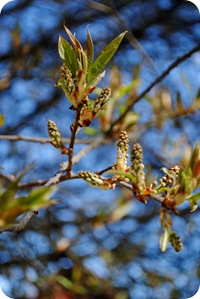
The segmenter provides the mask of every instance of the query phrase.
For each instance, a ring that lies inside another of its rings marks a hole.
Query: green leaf
[[[82,50],[84,49],[79,49],[78,51],[79,55],[79,59],[81,63],[81,67],[79,67],[79,69],[83,69],[85,72],[85,74],[87,74],[88,66],[88,62],[86,53]]]
[[[170,235],[169,230],[167,229],[165,229],[163,234],[162,235],[160,239],[160,248],[162,252],[165,252],[169,241]]]
[[[83,51],[84,52],[82,47],[80,43],[71,32],[64,24],[64,28],[66,32],[69,37],[73,47],[76,53],[76,57],[80,59],[79,54],[79,50]]]
[[[97,58],[93,64],[90,68],[88,74],[88,86],[92,84],[92,83],[96,78],[102,71],[109,62],[115,53],[119,46],[123,38],[127,31],[125,31],[118,36],[107,45]]]
[[[2,114],[0,114],[0,126],[1,128],[4,124],[4,115]]]
[[[23,196],[16,198],[15,198],[14,194],[16,190],[15,189],[11,190],[10,189],[11,187],[16,188],[15,186],[10,186],[9,190],[10,194],[6,189],[6,194],[3,194],[3,199],[4,201],[2,205],[1,203],[0,216],[0,227],[8,224],[14,222],[17,217],[23,213],[29,210],[36,210],[45,208],[55,204],[59,202],[56,200],[49,199],[51,195],[55,190],[55,188],[46,187],[42,187],[34,190],[30,192],[31,193],[27,196]],[[9,196],[8,199],[4,197],[4,195]]]
[[[125,172],[117,170],[109,170],[105,173],[108,174],[112,174],[116,175],[123,176],[130,179],[132,181],[134,181],[134,179],[133,175],[129,172]]]
[[[193,212],[197,209],[198,205],[198,201],[200,198],[200,192],[197,193],[188,197],[187,199],[189,200],[190,204],[190,212]]]
[[[86,48],[86,52],[88,64],[88,70],[89,70],[93,62],[94,52],[94,47],[92,38],[90,34],[89,30],[88,28],[87,39]]]
[[[190,159],[190,164],[189,164],[193,172],[193,170],[194,170],[197,163],[199,162],[200,158],[200,144],[198,143],[196,143]]]
[[[15,182],[10,182],[5,190],[1,193],[0,198],[0,209],[4,208],[4,206],[6,206],[9,202],[13,200],[17,192],[18,188],[18,181],[13,181]]]
[[[58,48],[59,54],[61,58],[65,63],[66,66],[75,77],[76,75],[77,67],[76,54],[71,45],[60,35],[59,38],[58,44]]]
[[[55,190],[55,188],[46,187],[42,187],[29,192],[31,193],[27,196],[27,200],[24,203],[24,205],[28,205],[28,208],[31,209],[39,209],[48,207],[57,203],[59,202],[56,200],[51,200],[49,199],[52,194]]]

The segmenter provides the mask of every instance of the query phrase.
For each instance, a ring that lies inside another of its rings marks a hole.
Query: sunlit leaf
[[[105,75],[106,73],[105,69],[103,72],[98,74],[91,83],[92,84],[88,84],[87,86],[87,90],[91,90],[91,93],[100,82]]]
[[[109,62],[115,53],[119,46],[123,38],[127,31],[126,31],[122,33],[108,44],[103,50],[97,58],[91,67],[88,73],[88,85],[92,85],[91,84],[102,71]]]
[[[199,169],[198,167],[196,171],[195,169],[197,164],[199,163],[200,159],[200,144],[198,143],[196,143],[191,156],[190,162],[190,166],[193,172],[194,171],[195,171],[195,175],[196,177],[196,172],[200,170]]]
[[[9,186],[9,190],[3,194],[3,200],[5,199],[4,195],[9,196],[8,200],[4,201],[3,203],[5,204],[1,205],[0,214],[0,226],[4,226],[10,223],[14,222],[15,219],[19,216],[26,211],[31,210],[36,210],[45,208],[55,204],[59,201],[50,199],[51,194],[56,190],[54,188],[46,187],[41,187],[31,191],[29,195],[16,198],[15,197],[17,187],[15,185],[11,184]],[[13,187],[13,192],[12,190]]]
[[[87,39],[86,48],[86,52],[88,64],[88,69],[89,71],[91,64],[92,66],[94,54],[94,48],[93,41],[91,35],[89,31],[89,30],[88,28]]]
[[[58,44],[58,48],[59,54],[61,58],[65,63],[66,66],[75,77],[77,68],[76,54],[71,45],[60,35],[59,38]]]
[[[129,172],[125,172],[117,170],[109,170],[105,173],[108,174],[113,174],[121,176],[128,178],[132,181],[134,181],[134,179],[133,175]]]
[[[76,53],[77,58],[81,58],[79,56],[79,51],[80,49],[83,53],[83,49],[79,41],[77,40],[79,39],[76,39],[75,35],[73,35],[69,29],[64,25],[64,28],[66,32],[69,37],[73,47]]]
[[[52,194],[55,190],[55,188],[49,187],[42,187],[35,189],[29,193],[31,194],[29,194],[24,201],[24,198],[22,203],[21,201],[21,203],[25,208],[32,209],[42,209],[58,203],[58,200],[55,200],[51,199],[50,201],[50,198]],[[20,201],[20,198],[16,200]]]
[[[170,235],[169,230],[167,229],[165,229],[163,234],[162,235],[160,239],[160,248],[162,252],[166,251],[167,246],[169,241]]]
[[[197,193],[188,197],[187,199],[189,200],[190,204],[190,209],[191,207],[190,211],[193,212],[197,209],[198,205],[198,201],[200,198],[200,192]]]

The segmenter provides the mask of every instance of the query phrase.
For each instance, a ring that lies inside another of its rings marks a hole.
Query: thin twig
[[[169,66],[166,70],[151,83],[139,96],[135,98],[133,102],[128,105],[127,106],[123,113],[112,123],[107,133],[108,134],[110,133],[113,127],[125,117],[127,113],[131,110],[135,103],[136,103],[144,97],[153,87],[167,76],[170,72],[170,71],[176,67],[181,63],[188,58],[193,54],[199,50],[200,50],[200,44],[199,44],[182,56],[177,59],[171,64]]]
[[[31,211],[27,211],[18,223],[15,223],[3,228],[0,228],[0,234],[4,232],[18,232],[24,229],[27,224],[33,216],[34,216],[39,212],[35,211],[29,210]]]
[[[88,153],[92,150],[99,146],[99,145],[104,144],[105,144],[105,139],[103,138],[99,138],[95,140],[94,139],[93,143],[92,143],[83,149],[73,157],[72,162],[73,160],[73,164],[77,164],[81,158],[82,158]]]
[[[48,180],[49,179],[44,179],[46,180],[40,180],[32,181],[24,183],[19,184],[18,187],[19,190],[25,190],[33,187],[37,187],[44,186]]]
[[[44,186],[44,185],[49,186],[51,185],[51,182],[54,182],[54,184],[57,184],[64,181],[72,179],[75,179],[80,178],[76,175],[72,175],[72,173],[70,178],[67,174],[65,177],[66,170],[68,167],[68,162],[65,162],[61,164],[61,167],[59,171],[55,174],[55,176],[49,179],[32,181],[32,182],[23,183],[19,184],[18,188],[19,190],[23,190],[28,189],[33,187]],[[74,156],[72,158],[72,163],[75,164],[79,162],[81,158],[83,158],[85,155],[98,146],[105,143],[105,139],[101,138],[97,138],[99,139],[94,140],[93,144],[91,144],[85,148],[83,149]],[[1,178],[1,173],[0,176]]]
[[[22,141],[33,142],[45,144],[45,143],[49,143],[52,141],[48,138],[37,137],[33,137],[18,135],[0,135],[0,140],[17,141]],[[89,139],[75,139],[75,143],[78,144],[90,144],[95,140],[91,138],[87,138]],[[71,143],[70,142],[70,139],[68,138],[62,138],[62,143],[67,144]]]
[[[160,203],[161,205],[163,202],[163,198],[159,195],[153,194],[149,194],[148,197]],[[117,184],[123,187],[124,187],[132,192],[133,192],[133,188],[131,184],[121,181],[118,181]]]
[[[73,163],[73,150],[75,142],[76,135],[79,124],[80,112],[81,109],[80,109],[76,111],[76,117],[74,122],[72,126],[72,132],[71,134],[69,147],[71,150],[71,151],[68,156],[68,163],[67,172],[69,176],[71,176],[71,172]]]
[[[11,182],[15,181],[16,177],[15,176],[11,174],[12,175],[0,173],[0,178],[2,178],[7,181],[10,182]]]
[[[108,171],[112,169],[113,167],[113,165],[110,166],[100,171],[96,171],[95,173],[99,175],[102,175],[103,173]]]

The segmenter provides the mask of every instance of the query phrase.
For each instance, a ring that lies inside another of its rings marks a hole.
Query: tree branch
[[[43,144],[48,143],[49,143],[52,141],[48,138],[37,137],[33,137],[18,135],[0,135],[0,140],[17,141],[21,141],[34,142]],[[86,139],[75,139],[75,144],[90,144],[94,142],[94,139],[90,138]],[[66,144],[67,142],[68,144],[70,143],[70,139],[68,138],[62,138],[62,142]]]
[[[161,204],[163,204],[163,198],[159,195],[153,194],[149,194],[148,197],[151,198],[151,199],[156,201],[160,203]],[[122,181],[118,181],[117,184],[123,187],[124,187],[132,192],[133,192],[133,188],[132,185],[131,185],[127,183]]]
[[[18,223],[15,223],[3,228],[0,228],[0,234],[4,232],[18,232],[24,229],[27,224],[33,216],[34,216],[39,212],[35,211],[29,210],[31,211],[27,211]]]
[[[110,134],[112,130],[113,127],[125,117],[127,113],[131,110],[135,103],[136,103],[144,97],[153,87],[167,76],[170,72],[170,71],[176,67],[185,60],[191,56],[191,55],[200,50],[200,44],[199,44],[182,56],[177,59],[171,64],[169,66],[166,70],[151,83],[139,96],[135,98],[133,102],[128,105],[127,106],[123,113],[112,123],[108,131],[107,130],[107,134]]]

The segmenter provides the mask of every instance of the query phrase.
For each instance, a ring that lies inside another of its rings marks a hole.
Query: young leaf
[[[192,170],[192,173],[195,169],[195,177],[196,176],[200,173],[198,173],[199,169],[199,167],[196,172],[195,167],[196,169],[196,165],[199,163],[200,159],[200,144],[198,143],[196,143],[192,154],[190,160],[190,166]]]
[[[89,87],[96,78],[102,71],[109,62],[114,54],[118,48],[123,38],[127,31],[125,31],[118,36],[107,45],[97,58],[93,64],[90,68],[88,74],[88,85]]]
[[[200,198],[200,192],[197,193],[192,195],[190,195],[187,199],[189,200],[190,204],[190,212],[193,212],[197,209],[198,205],[198,201]]]
[[[86,53],[81,49],[78,50],[78,51],[80,59],[81,65],[82,66],[78,69],[82,69],[86,72],[84,73],[87,74],[88,68],[88,62]]]
[[[109,170],[105,173],[108,174],[112,174],[116,175],[123,176],[130,179],[132,181],[134,181],[134,179],[133,175],[129,172],[125,172],[117,170]]]
[[[41,187],[39,188],[34,190],[30,192],[31,193],[27,196],[27,200],[24,203],[25,207],[27,205],[29,209],[40,209],[48,207],[57,203],[58,203],[58,200],[51,200],[49,199],[52,194],[55,190],[55,188],[45,187]]]
[[[88,28],[87,39],[86,48],[86,52],[88,64],[88,70],[89,70],[92,64],[94,55],[94,47],[92,38],[90,34],[89,30]]]
[[[77,58],[81,58],[79,56],[79,50],[83,51],[83,49],[80,43],[71,32],[64,24],[64,28],[71,41],[73,47],[76,53]]]
[[[75,77],[77,68],[76,54],[71,45],[60,35],[59,38],[58,44],[58,48],[59,54],[62,60],[64,60],[66,66]]]
[[[165,252],[169,241],[170,234],[168,229],[165,229],[163,234],[162,235],[160,239],[160,248],[162,252]]]
[[[0,227],[6,226],[8,224],[14,222],[17,217],[26,211],[31,210],[35,210],[45,208],[55,204],[59,202],[56,200],[48,199],[55,190],[54,188],[45,187],[41,187],[37,189],[32,191],[31,191],[29,195],[27,196],[22,196],[17,198],[11,197],[13,198],[9,198],[9,201],[6,201],[5,205],[1,206],[0,213]]]

